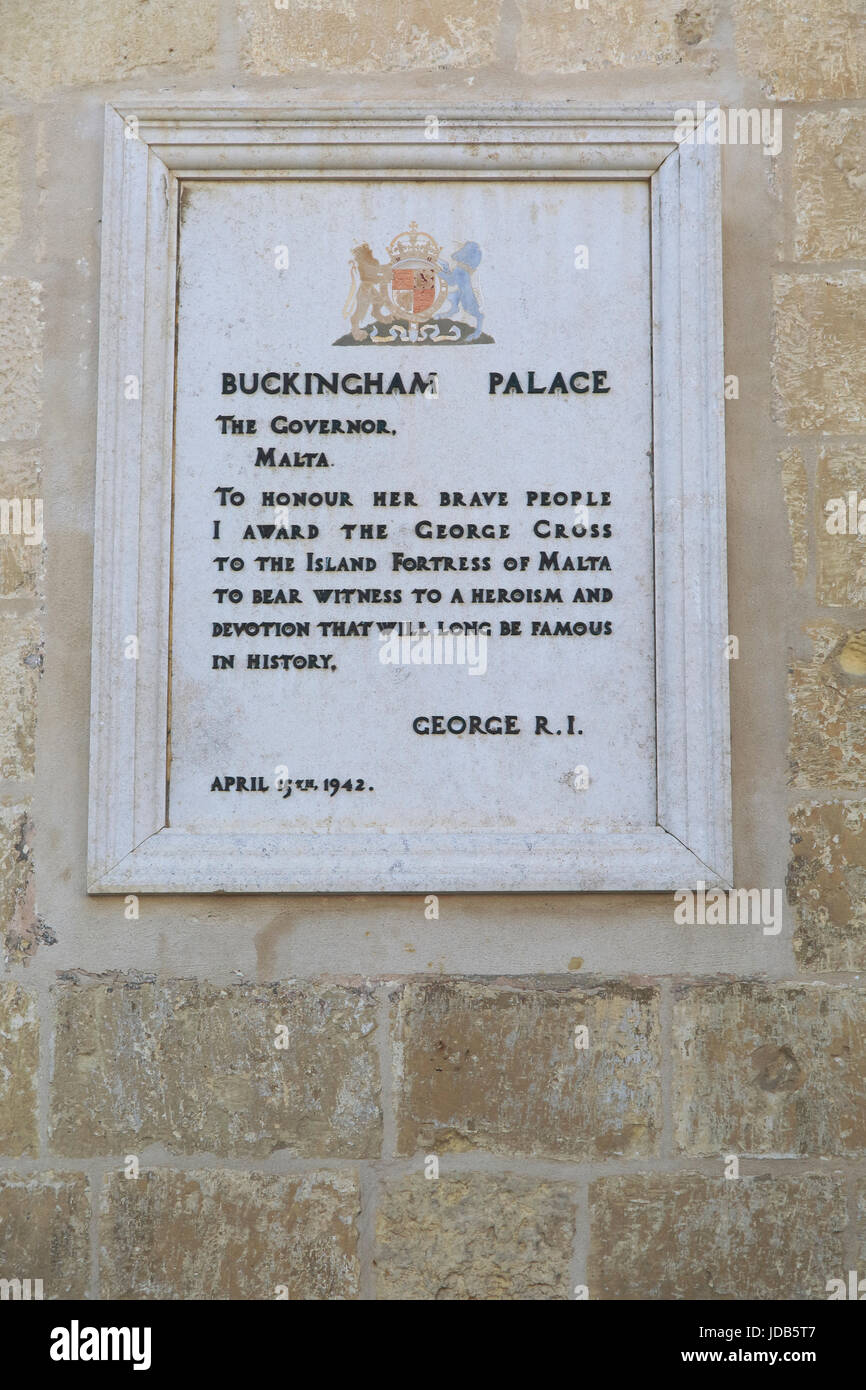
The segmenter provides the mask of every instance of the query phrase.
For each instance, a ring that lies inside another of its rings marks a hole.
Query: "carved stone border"
[[[483,108],[453,110],[440,120],[438,140],[426,139],[424,113],[403,107],[362,110],[205,107],[180,103],[170,108],[142,104],[126,114],[106,108],[94,586],[88,892],[357,892],[655,890],[730,884],[732,876],[725,545],[720,173],[719,148],[696,136],[679,144],[673,113],[656,109]],[[641,833],[553,835],[477,832],[421,834],[187,834],[168,827],[171,525],[177,206],[181,179],[289,178],[634,179],[649,180],[652,196],[652,267],[657,760],[657,825]],[[124,659],[125,640],[138,635],[138,659]],[[141,384],[136,400],[124,386],[131,375]]]

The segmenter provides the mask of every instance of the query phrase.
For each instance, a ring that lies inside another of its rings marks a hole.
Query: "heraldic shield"
[[[390,297],[400,311],[415,321],[423,321],[430,317],[442,296],[435,270],[429,267],[396,266],[392,274]]]
[[[483,314],[474,275],[483,255],[477,243],[468,241],[452,254],[450,263],[442,258],[442,247],[412,221],[408,231],[397,236],[388,244],[388,262],[377,261],[367,242],[354,246],[350,262],[351,286],[343,315],[350,320],[351,332],[337,339],[335,345],[345,346],[403,344],[450,344],[491,343],[495,340],[482,332]]]

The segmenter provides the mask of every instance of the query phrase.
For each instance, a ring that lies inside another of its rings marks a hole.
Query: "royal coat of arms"
[[[387,248],[389,261],[379,262],[366,242],[354,247],[350,261],[351,287],[344,311],[351,324],[351,332],[337,339],[335,345],[438,344],[491,343],[495,340],[482,332],[483,314],[475,278],[482,254],[477,242],[467,241],[447,260],[443,259],[441,246],[412,222],[408,231],[394,238]]]

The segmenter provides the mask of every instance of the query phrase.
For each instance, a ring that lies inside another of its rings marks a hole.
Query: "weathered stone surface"
[[[527,73],[562,72],[635,67],[667,63],[700,62],[707,66],[715,66],[715,55],[710,48],[718,7],[710,0],[636,0],[625,7],[614,0],[596,0],[579,7],[571,0],[517,0],[522,22],[518,37],[518,67]]]
[[[86,1298],[90,1279],[90,1207],[86,1177],[82,1174],[59,1174],[49,1172],[23,1177],[0,1174],[0,1278],[42,1279],[44,1299]]]
[[[0,444],[0,497],[33,496],[41,495],[42,471],[41,452],[38,446],[31,443],[10,443]]]
[[[817,539],[818,565],[817,602],[823,606],[857,607],[866,604],[866,448],[850,448],[832,447],[819,450],[815,527]]]
[[[792,448],[786,450],[780,455],[781,475],[790,528],[793,572],[798,586],[804,582],[808,571],[808,482],[802,454],[799,449]]]
[[[0,614],[0,778],[17,779],[32,777],[34,770],[36,714],[36,691],[42,661],[41,634],[38,623],[32,619],[22,619],[10,614]],[[0,545],[9,543],[9,537],[0,539]],[[20,545],[21,539],[15,536],[14,543]]]
[[[866,801],[800,805],[791,811],[791,853],[787,878],[788,902],[795,908],[798,923],[793,942],[798,964],[804,971],[858,971],[866,969]]]
[[[35,912],[33,862],[31,842],[32,826],[27,809],[21,806],[0,807],[0,926],[7,960],[19,960],[29,955],[35,947],[38,937],[38,924]]]
[[[0,439],[22,439],[35,437],[39,424],[42,362],[41,285],[22,278],[0,277]]]
[[[540,981],[515,981],[509,985],[468,980],[423,980],[406,985],[396,1000],[393,1023],[397,1082],[398,1151],[405,1154],[431,1150],[438,1153],[480,1149],[513,1154],[605,1157],[654,1153],[660,1125],[659,1041],[656,991],[617,981],[583,989],[548,976]],[[577,1025],[588,1027],[588,1047],[575,1048]]]
[[[862,351],[866,327],[866,271],[841,271],[836,274],[777,275],[774,286],[775,312],[775,344],[773,361],[774,407],[778,422],[790,431],[854,432],[866,428],[866,354]]]
[[[35,598],[39,596],[44,570],[44,547],[40,545],[25,545],[19,537],[0,536],[0,598]]]
[[[38,1146],[36,1101],[39,1052],[39,1028],[36,998],[15,982],[0,983],[0,1153],[7,1156],[35,1155]]]
[[[85,0],[28,0],[28,4],[7,6],[0,34],[0,77],[25,96],[37,98],[55,86],[76,86],[134,77],[155,67],[175,70],[193,67],[211,68],[218,30],[218,0],[152,0],[132,4],[111,0],[94,7]]]
[[[520,1177],[495,1177],[484,1174],[444,1175],[429,1181],[421,1171],[386,1184],[376,1224],[376,1251],[377,1297],[386,1300],[553,1300],[570,1298],[570,1266],[575,1226],[575,1192],[568,1184]]]
[[[674,1008],[674,1128],[678,1148],[689,1155],[718,1155],[729,1153],[825,1156],[856,1156],[866,1151],[866,993],[861,989],[802,983],[784,984],[738,981],[679,987]]]
[[[789,699],[792,714],[790,752],[791,782],[796,787],[818,787],[824,785],[855,789],[862,787],[866,778],[866,633],[829,623],[807,628],[814,644],[812,659],[792,664],[789,676]]]
[[[589,1298],[616,1300],[679,1300],[824,1299],[826,1278],[840,1267],[847,1210],[843,1180],[823,1175],[744,1177],[734,1180],[690,1174],[636,1175],[599,1179],[590,1186],[591,1246],[588,1267]]]
[[[20,233],[21,193],[19,165],[20,145],[16,118],[10,115],[0,116],[0,256],[4,255]]]
[[[796,220],[795,255],[800,259],[827,260],[866,257],[866,111],[841,110],[833,112],[812,112],[797,120],[794,159],[794,203]]]
[[[41,591],[44,568],[45,543],[39,540],[41,513],[36,504],[42,501],[41,454],[33,444],[0,444],[0,597],[37,597]],[[39,542],[32,545],[24,534],[29,524],[31,537]],[[10,504],[8,516],[4,519],[2,512],[4,500]],[[20,514],[15,507],[16,498],[21,508]]]
[[[759,77],[766,93],[775,99],[798,101],[862,96],[866,85],[866,30],[860,0],[735,0],[735,41],[740,68],[744,74]]]
[[[375,1002],[366,988],[304,982],[223,987],[188,980],[138,984],[122,980],[94,985],[62,984],[57,991],[58,1019],[51,1107],[53,1139],[59,1153],[78,1155],[139,1151],[157,1141],[176,1151],[266,1155],[281,1148],[302,1156],[376,1157],[380,1150],[379,1083],[374,1038]],[[281,1036],[288,1045],[275,1047]]]
[[[353,1176],[334,1172],[306,1173],[302,1175],[253,1174],[236,1171],[141,1171],[137,1180],[116,1172],[106,1177],[101,1224],[102,1298],[129,1300],[228,1299],[348,1300],[358,1296],[357,1224],[360,1208],[357,1181]]]
[[[866,1279],[866,1181],[860,1179],[853,1182],[855,1194],[856,1208],[856,1227],[855,1231],[856,1247],[856,1257],[859,1288],[857,1301],[861,1301],[866,1290],[866,1285],[859,1282]],[[833,1277],[845,1279],[847,1293],[851,1289],[847,1270],[832,1271]]]
[[[357,7],[348,0],[289,0],[278,8],[271,0],[242,0],[240,7],[244,66],[260,74],[273,74],[308,69],[364,73],[394,70],[429,70],[473,67],[489,63],[494,59],[501,0],[453,0],[444,8],[433,0],[386,0],[378,5]]]

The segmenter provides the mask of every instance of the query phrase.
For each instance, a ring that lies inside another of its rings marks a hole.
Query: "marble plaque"
[[[424,124],[405,116],[401,130],[328,116],[317,136],[273,114],[246,128],[219,112],[172,123],[163,112],[129,123],[109,112],[103,286],[103,354],[123,309],[139,320],[137,396],[119,398],[118,369],[103,356],[99,496],[117,509],[123,472],[137,501],[125,551],[97,541],[91,818],[92,891],[423,891],[673,887],[730,878],[716,150],[677,145],[664,123],[475,122],[466,116],[428,140]],[[135,768],[114,796],[125,853],[94,799],[125,739]],[[141,188],[140,227],[129,202],[115,209],[116,181]],[[140,258],[145,294],[123,274],[123,254]],[[117,458],[133,414],[132,457]],[[685,224],[690,197],[699,225]]]

